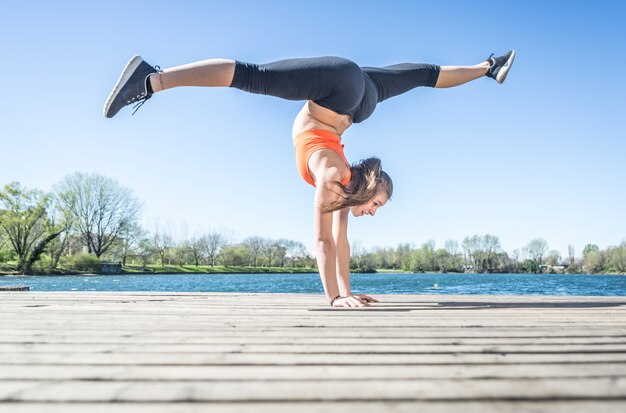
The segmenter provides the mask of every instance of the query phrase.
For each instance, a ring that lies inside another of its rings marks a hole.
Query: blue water
[[[522,274],[352,274],[351,281],[353,293],[380,294],[492,294],[515,295],[575,295],[626,296],[626,276],[614,275],[544,275]],[[256,293],[322,293],[322,286],[318,274],[199,274],[187,275],[164,274],[158,275],[57,276],[34,276],[0,277],[0,285],[29,285],[32,291],[142,291],[165,292],[233,292]]]

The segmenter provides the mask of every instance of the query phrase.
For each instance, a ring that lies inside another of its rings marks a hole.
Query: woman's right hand
[[[341,297],[336,299],[333,303],[333,307],[366,307],[370,305],[366,300],[356,295],[349,295],[351,296]]]

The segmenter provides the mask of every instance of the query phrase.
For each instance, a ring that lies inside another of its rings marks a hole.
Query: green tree
[[[600,251],[598,246],[595,244],[586,244],[583,250],[583,258],[585,258],[588,254],[596,252],[594,253],[596,253]]]
[[[51,196],[40,191],[24,189],[19,183],[14,182],[5,186],[0,193],[0,229],[8,240],[18,259],[18,271],[24,274],[32,274],[33,265],[45,251],[49,243],[60,235],[63,229],[55,226],[48,214],[51,207]]]
[[[590,274],[595,274],[603,272],[604,262],[604,255],[601,251],[597,250],[589,250],[584,256],[582,264],[582,268],[585,273]]]
[[[606,252],[607,258],[608,263],[612,270],[621,273],[626,273],[626,240],[624,240],[619,246],[609,247]]]
[[[238,244],[236,245],[229,245],[224,247],[220,253],[224,266],[243,266],[249,264],[251,257],[250,251],[246,244]]]

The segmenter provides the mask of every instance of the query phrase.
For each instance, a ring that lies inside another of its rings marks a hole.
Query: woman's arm
[[[314,227],[316,250],[316,257],[321,279],[327,299],[330,301],[339,295],[339,290],[336,275],[336,260],[337,252],[335,243],[332,234],[333,212],[323,212],[322,207],[333,201],[336,196],[333,191],[328,188],[328,184],[319,181],[316,189],[314,205]]]
[[[336,255],[336,276],[338,284],[339,292],[341,296],[347,296],[351,295],[350,282],[350,247],[347,235],[347,228],[349,213],[349,207],[333,212],[333,237],[335,242],[337,254]]]
[[[314,178],[316,186],[314,205],[314,226],[317,263],[326,297],[335,307],[361,307],[369,305],[367,300],[357,296],[340,294],[337,274],[337,245],[333,236],[333,212],[324,212],[324,207],[333,203],[341,196],[336,182],[340,180],[342,176],[341,169],[346,167],[340,156],[332,150],[323,149],[314,153],[309,158],[308,166]],[[347,250],[344,246],[340,246],[343,253],[348,252],[347,259],[349,260],[349,246]],[[349,273],[349,262],[345,270]],[[345,255],[344,258],[340,261],[345,262]]]

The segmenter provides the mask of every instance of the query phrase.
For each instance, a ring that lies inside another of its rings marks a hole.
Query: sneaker
[[[511,50],[504,55],[494,58],[492,53],[487,60],[491,65],[486,74],[489,77],[495,79],[498,83],[502,84],[505,80],[510,69],[514,61],[515,57],[515,51]]]
[[[145,62],[140,56],[135,55],[127,64],[105,103],[104,110],[104,117],[111,118],[117,114],[122,107],[135,103],[138,104],[136,110],[148,99],[153,95],[148,91],[147,82],[148,76],[153,73],[157,73],[158,66],[154,67]]]

